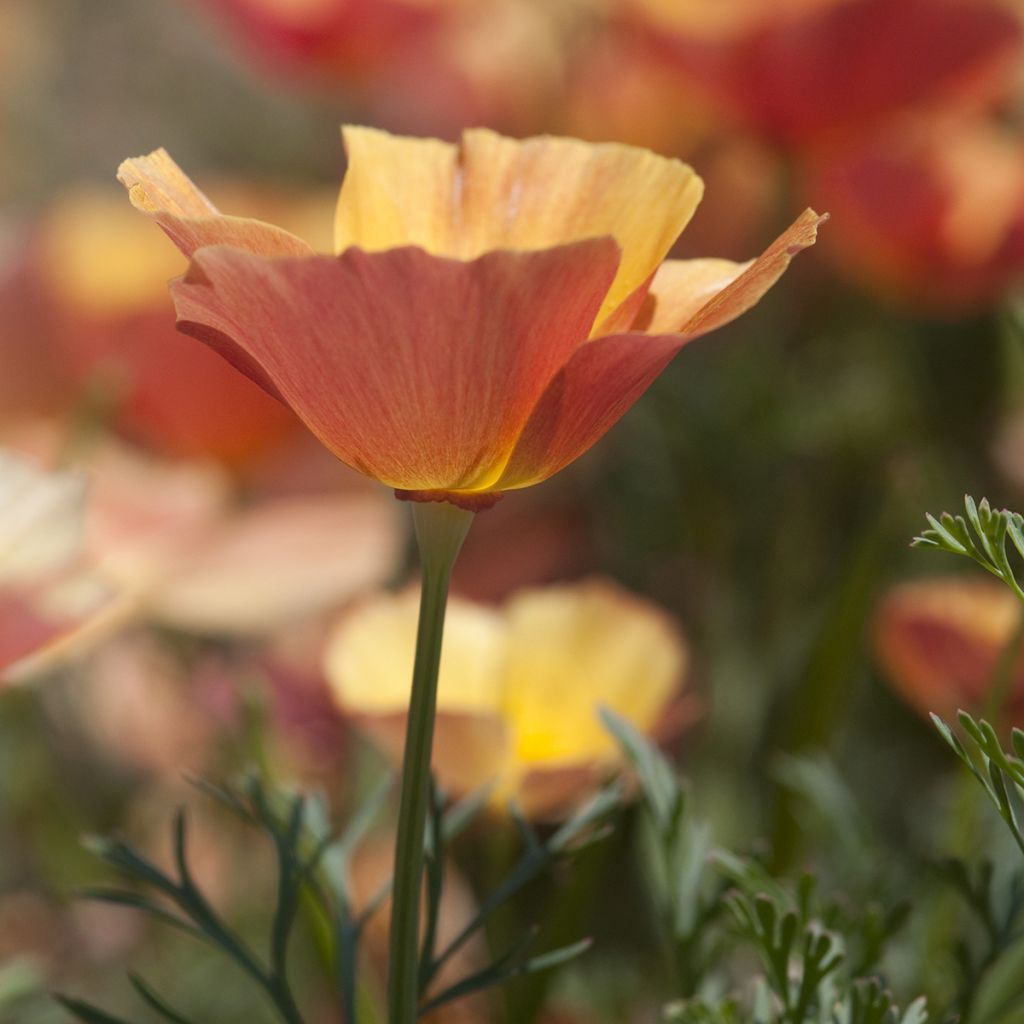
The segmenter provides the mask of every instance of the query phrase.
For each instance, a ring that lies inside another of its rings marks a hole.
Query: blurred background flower
[[[30,676],[59,658],[79,649],[105,626],[113,628],[125,612],[112,581],[102,575],[84,559],[85,480],[79,473],[49,472],[27,459],[0,449],[0,680],[10,681]]]
[[[598,718],[600,707],[608,707],[648,734],[671,739],[696,713],[693,696],[683,693],[688,653],[678,630],[659,608],[604,581],[595,581],[516,592],[498,609],[455,599],[450,603],[438,691],[438,714],[434,762],[440,784],[461,796],[490,786],[497,807],[513,798],[528,816],[541,817],[564,814],[593,791],[619,760],[618,748]],[[373,738],[396,764],[401,760],[408,687],[414,649],[418,601],[413,591],[383,596],[359,604],[343,618],[328,642],[324,667],[339,707]]]
[[[951,577],[903,583],[887,592],[880,604],[875,623],[875,646],[882,666],[894,689],[922,714],[933,712],[950,721],[959,709],[1008,725],[1019,726],[1024,719],[1024,650],[1020,649],[1022,614],[1019,602],[1005,586],[993,580]]]

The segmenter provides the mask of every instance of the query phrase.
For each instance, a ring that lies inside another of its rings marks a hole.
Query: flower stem
[[[421,600],[410,704],[407,722],[395,858],[393,900],[391,913],[388,1018],[389,1024],[414,1024],[418,1010],[418,955],[419,917],[426,817],[430,788],[430,765],[435,716],[437,684],[450,573],[475,513],[442,502],[415,503],[412,510],[422,565]]]

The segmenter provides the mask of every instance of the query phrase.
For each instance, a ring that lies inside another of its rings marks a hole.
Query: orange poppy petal
[[[684,344],[731,321],[752,307],[785,271],[793,255],[814,243],[818,224],[825,218],[807,210],[795,223],[741,273],[709,298],[693,313],[681,299],[677,307],[689,316],[671,334],[651,335],[634,332],[596,339],[579,349],[551,383],[531,417],[497,486],[498,490],[528,486],[549,477],[586,451],[633,405]]]
[[[435,257],[414,247],[370,254],[354,248],[337,257],[263,259],[227,246],[208,247],[196,252],[188,276],[173,289],[184,329],[206,340],[231,339],[240,357],[259,369],[322,442],[347,464],[398,489],[469,491],[491,488],[546,386],[586,337],[617,267],[619,251],[612,239],[602,238],[537,252],[492,252],[470,262]]]
[[[265,256],[297,256],[311,254],[313,250],[300,238],[276,226],[257,220],[223,215],[183,172],[165,150],[159,149],[148,155],[124,161],[118,169],[118,179],[128,190],[132,205],[157,222],[183,254],[190,256],[200,246],[220,244],[230,245]]]
[[[537,250],[601,235],[612,235],[623,249],[622,261],[597,318],[599,325],[646,283],[697,208],[703,188],[700,178],[685,164],[639,148],[616,144],[591,144],[572,139],[541,137],[517,141],[480,128],[464,132],[459,147],[431,139],[400,138],[378,130],[348,127],[343,132],[350,163],[339,198],[336,222],[336,246],[339,252],[352,245],[375,251],[408,244],[420,245],[431,252],[468,259],[495,249]]]

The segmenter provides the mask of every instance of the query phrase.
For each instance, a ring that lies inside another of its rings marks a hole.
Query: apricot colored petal
[[[371,585],[380,584],[394,571],[400,551],[401,532],[392,501],[381,491],[362,495],[324,496],[284,499],[258,506],[213,533],[200,547],[182,559],[170,579],[155,591],[152,611],[158,619],[177,628],[209,633],[253,633],[272,629],[339,604]]]
[[[529,820],[553,822],[563,820],[589,796],[597,791],[613,771],[614,759],[606,757],[599,760],[579,761],[543,765],[532,767],[519,777],[514,788],[514,798],[523,815]]]
[[[983,712],[986,695],[1004,651],[1020,621],[1020,604],[1002,584],[981,579],[965,579],[953,577],[924,580],[901,584],[891,589],[880,602],[874,621],[874,646],[883,670],[895,689],[922,714],[933,712],[948,718],[962,708],[977,714]],[[1019,726],[1024,708],[1024,657],[1018,655],[1009,700],[1009,721]]]
[[[118,178],[128,190],[132,204],[158,224],[185,256],[190,256],[199,247],[218,244],[229,245],[264,256],[298,256],[311,254],[312,250],[302,239],[276,226],[257,220],[223,215],[181,170],[165,150],[159,149],[148,155],[124,161],[118,169]]]
[[[599,338],[580,348],[553,380],[534,411],[496,488],[510,489],[532,485],[552,475],[590,448],[637,400],[685,344],[733,320],[756,304],[787,268],[793,256],[814,243],[822,217],[809,209],[758,258],[693,312],[670,334],[649,335],[635,332]],[[687,302],[679,301],[679,308],[688,314]]]
[[[735,280],[750,264],[721,259],[667,260],[657,271],[645,299],[634,321],[624,329],[642,330],[652,334],[675,331],[688,321],[712,298]]]
[[[463,796],[493,785],[499,780],[507,760],[510,741],[506,724],[496,715],[455,711],[441,706],[436,715],[431,768],[441,787],[454,796]],[[402,765],[407,717],[405,710],[374,715],[353,711],[348,714],[356,727],[384,754],[397,770]]]
[[[249,363],[260,370],[317,437],[345,463],[400,490],[488,490],[500,474],[544,389],[586,337],[617,267],[618,249],[607,237],[536,252],[492,252],[470,262],[436,257],[414,247],[369,254],[352,248],[340,256],[266,260],[228,247],[207,247],[196,253],[187,278],[173,287],[183,329],[204,339],[229,338]]]
[[[693,214],[704,188],[698,176],[686,165],[639,148],[610,143],[595,145],[571,139],[541,137],[517,141],[483,129],[464,131],[460,147],[430,139],[399,138],[373,129],[347,128],[343,131],[350,164],[340,193],[336,224],[336,247],[340,252],[352,245],[375,251],[413,243],[435,253],[469,259],[495,249],[537,250],[597,236],[611,235],[622,248],[623,258],[596,320],[600,326],[649,279]]]

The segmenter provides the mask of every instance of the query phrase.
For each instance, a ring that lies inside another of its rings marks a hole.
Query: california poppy
[[[347,128],[348,167],[334,224],[338,256],[317,255],[300,238],[266,223],[221,215],[163,150],[122,164],[119,175],[136,207],[154,219],[191,260],[187,274],[172,285],[180,329],[208,343],[261,386],[290,405],[316,436],[341,460],[408,497],[484,508],[506,490],[542,482],[590,448],[635,402],[684,344],[737,317],[757,302],[799,251],[813,243],[821,217],[809,209],[756,260],[746,264],[714,259],[664,260],[700,200],[703,184],[690,167],[635,147],[545,137],[516,142],[485,130],[466,131],[460,144],[396,137],[368,128]]]

